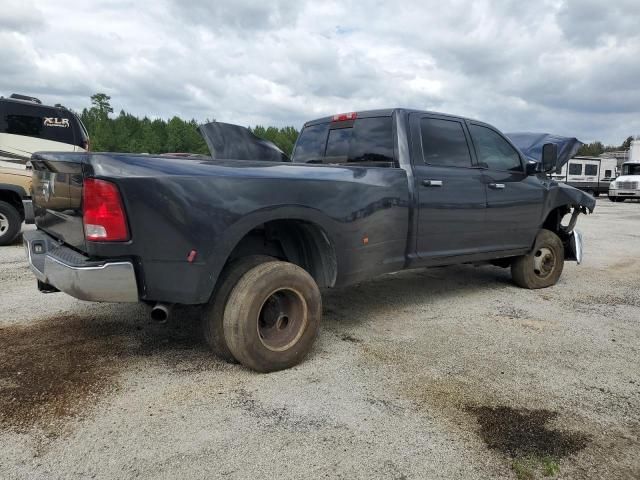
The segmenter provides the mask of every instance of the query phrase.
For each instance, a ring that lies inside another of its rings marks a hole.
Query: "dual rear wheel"
[[[301,362],[311,349],[319,329],[322,312],[321,294],[313,278],[303,269],[291,263],[280,261],[271,257],[255,255],[243,258],[231,263],[222,274],[219,284],[203,312],[203,328],[207,342],[214,352],[227,361],[237,361],[249,368],[261,372],[269,372],[289,368]]]

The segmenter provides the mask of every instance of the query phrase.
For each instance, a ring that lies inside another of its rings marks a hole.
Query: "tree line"
[[[634,137],[630,136],[619,146],[612,146],[614,145],[605,146],[601,141],[595,141],[588,144],[583,144],[578,151],[576,155],[585,156],[598,156],[606,152],[625,150],[629,150]]]
[[[209,151],[204,140],[197,130],[199,124],[195,119],[185,120],[175,116],[168,120],[161,119],[139,118],[122,110],[115,118],[109,115],[113,113],[110,96],[103,93],[97,93],[91,96],[91,107],[83,109],[79,116],[87,129],[91,140],[92,151],[113,151],[154,154],[184,152],[209,155]],[[280,128],[271,126],[267,127],[257,125],[250,129],[256,136],[271,141],[290,156],[299,132],[292,126]]]

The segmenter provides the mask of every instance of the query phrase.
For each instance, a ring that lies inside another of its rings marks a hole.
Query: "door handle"
[[[491,183],[487,186],[492,189],[497,190],[505,189],[505,184],[499,183]]]
[[[435,187],[439,187],[443,186],[443,181],[441,180],[432,180],[426,179],[422,181],[422,183],[424,186]]]

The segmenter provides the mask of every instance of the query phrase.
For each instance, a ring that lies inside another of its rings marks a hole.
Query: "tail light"
[[[83,144],[82,148],[86,151],[90,151],[91,149],[90,142],[89,140],[85,140],[84,142],[83,140]]]
[[[90,241],[110,242],[130,240],[126,217],[118,188],[115,184],[104,180],[89,178],[84,180],[83,193],[83,220],[86,239]]]

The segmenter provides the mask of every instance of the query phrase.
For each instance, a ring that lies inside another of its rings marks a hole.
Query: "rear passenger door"
[[[480,252],[486,249],[485,221],[486,195],[482,172],[474,163],[470,146],[470,140],[463,120],[452,117],[415,113],[410,115],[413,166],[415,186],[418,202],[417,241],[417,255],[424,259],[468,254]]]
[[[484,187],[486,191],[487,201],[485,232],[491,251],[501,251],[531,247],[540,226],[545,191],[539,180],[534,176],[526,176],[523,160],[519,152],[497,131],[486,125],[468,121],[469,129],[477,157],[478,165],[483,168]]]

